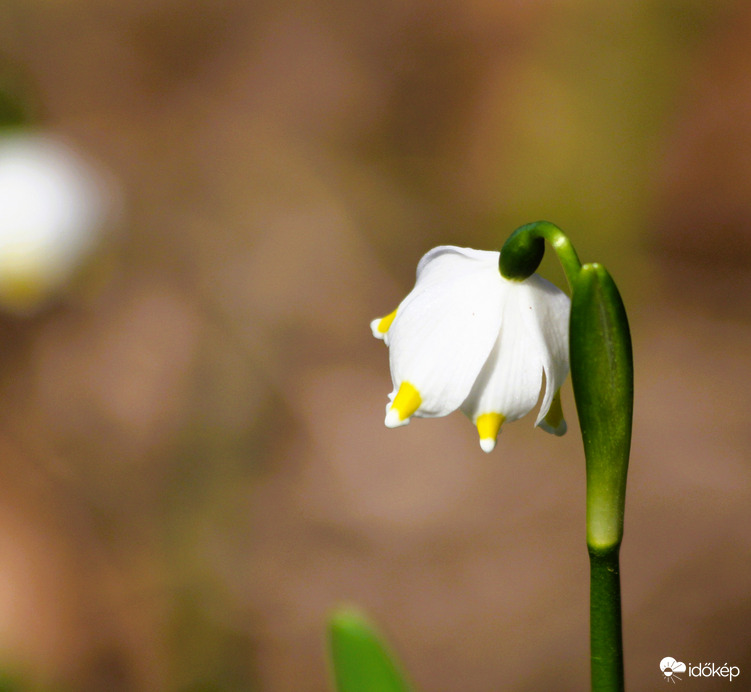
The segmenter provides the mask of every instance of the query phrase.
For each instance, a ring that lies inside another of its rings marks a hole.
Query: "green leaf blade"
[[[626,483],[631,441],[633,410],[633,357],[629,326],[624,306],[616,285],[605,268],[598,264],[587,264],[582,267],[573,288],[570,329],[570,355],[572,380],[587,462],[587,505],[588,543],[592,551],[606,551],[619,544],[622,538]]]
[[[353,608],[343,608],[336,611],[329,620],[329,639],[330,657],[336,692],[412,692],[412,688],[407,683],[395,659],[380,636],[363,614]]]

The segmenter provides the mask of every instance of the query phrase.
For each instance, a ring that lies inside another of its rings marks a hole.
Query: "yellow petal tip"
[[[481,414],[476,420],[476,425],[480,439],[480,445],[484,452],[488,452],[492,451],[496,444],[496,438],[505,419],[505,415],[495,412]]]
[[[419,408],[422,402],[422,399],[416,387],[407,381],[403,381],[400,385],[395,397],[387,411],[385,422],[387,427],[396,427],[408,423],[410,418]]]
[[[385,335],[388,331],[396,316],[397,310],[395,310],[386,316],[381,318],[377,318],[370,323],[371,329],[374,337],[381,339],[383,339]]]
[[[540,425],[544,430],[554,435],[561,436],[567,432],[567,425],[563,414],[559,389],[554,396],[548,411]]]

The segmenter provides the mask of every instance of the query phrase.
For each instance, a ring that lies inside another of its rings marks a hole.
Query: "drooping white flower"
[[[478,428],[482,450],[492,451],[503,422],[516,420],[527,414],[537,403],[545,380],[545,390],[536,424],[551,433],[561,435],[567,431],[560,404],[559,391],[568,372],[568,329],[570,301],[565,293],[536,274],[522,281],[504,279],[499,270],[499,253],[443,245],[430,251],[418,263],[416,285],[393,313],[370,323],[373,334],[389,347],[391,374],[394,388],[389,397],[385,422],[389,428],[407,424],[412,416],[437,418],[460,408]]]

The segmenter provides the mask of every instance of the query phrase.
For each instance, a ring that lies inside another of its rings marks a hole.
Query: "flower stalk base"
[[[619,545],[606,552],[589,550],[590,568],[590,628],[591,650],[591,675],[592,689],[598,692],[624,692],[624,669],[622,649],[622,635],[619,558]]]

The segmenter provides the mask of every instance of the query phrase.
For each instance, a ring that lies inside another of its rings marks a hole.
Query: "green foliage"
[[[572,380],[585,451],[587,475],[587,541],[591,551],[607,550],[621,544],[627,473],[630,449],[633,406],[633,365],[631,341],[627,317],[619,292],[609,273],[600,264],[587,264],[582,267],[573,289],[570,328],[570,355]]]
[[[397,664],[380,636],[365,617],[357,611],[350,608],[343,608],[334,612],[329,621],[329,634],[330,658],[335,685],[337,692],[410,692],[411,688],[407,683]]]

